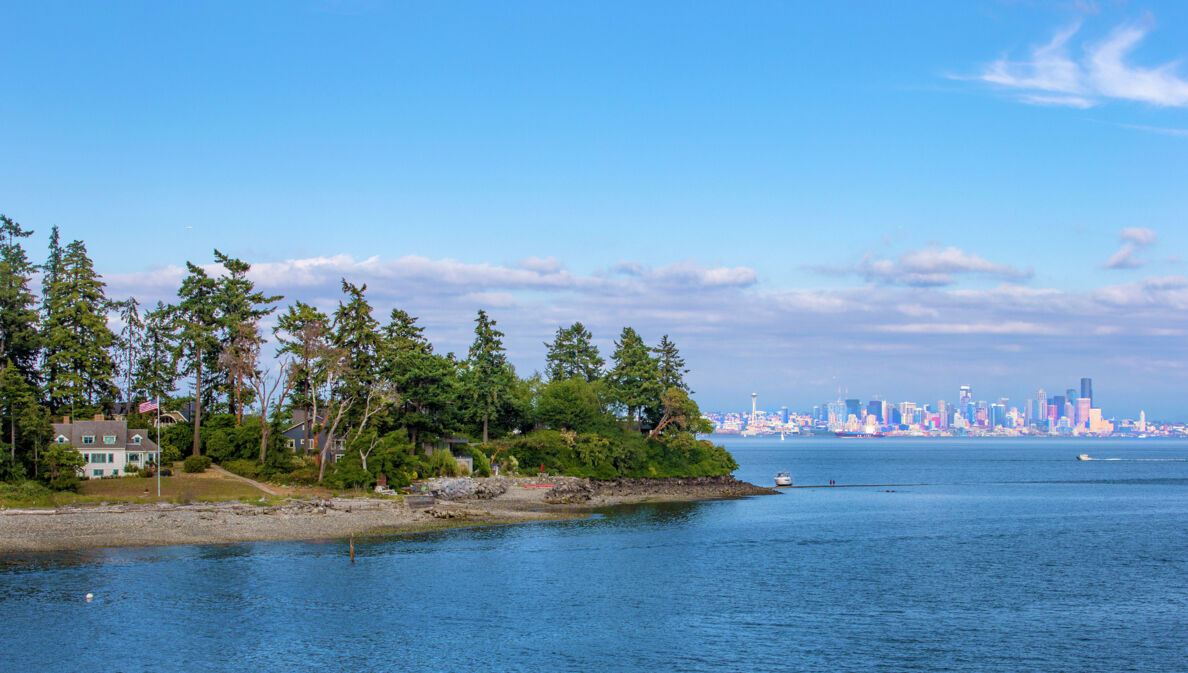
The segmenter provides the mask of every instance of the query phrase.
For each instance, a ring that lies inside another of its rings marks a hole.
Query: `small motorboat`
[[[775,477],[775,483],[776,487],[790,487],[794,484],[792,478],[789,472],[785,471],[779,471]]]
[[[1087,461],[1092,460],[1088,454],[1080,454],[1077,456],[1077,460],[1082,461]]]

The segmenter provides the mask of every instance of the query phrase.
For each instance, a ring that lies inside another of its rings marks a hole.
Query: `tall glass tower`
[[[1090,399],[1090,406],[1093,407],[1093,403],[1092,378],[1081,378],[1080,383],[1080,397]]]

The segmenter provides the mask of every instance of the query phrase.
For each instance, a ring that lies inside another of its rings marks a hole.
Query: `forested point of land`
[[[601,479],[621,477],[689,477],[727,474],[738,467],[725,449],[695,436],[710,429],[690,395],[684,358],[668,336],[649,346],[632,327],[623,328],[607,361],[582,322],[558,328],[547,348],[542,371],[522,378],[509,362],[496,321],[482,309],[474,319],[474,340],[465,356],[435,351],[415,316],[394,307],[383,324],[375,316],[364,286],[341,280],[342,295],[332,312],[260,292],[249,278],[250,264],[215,250],[210,265],[189,263],[173,302],[144,307],[135,297],[111,299],[81,240],[61,245],[58,228],[53,226],[44,263],[33,263],[22,242],[34,233],[7,216],[0,216],[0,481],[33,489],[35,482],[56,490],[77,488],[80,453],[52,440],[54,420],[123,413],[132,428],[152,428],[156,413],[138,414],[139,403],[159,400],[162,412],[179,419],[161,430],[163,462],[203,455],[235,472],[280,483],[319,483],[335,488],[369,488],[383,475],[392,486],[429,476],[456,474],[460,468],[453,455],[471,455],[477,475],[548,472]],[[302,437],[293,444],[283,434],[297,426]]]

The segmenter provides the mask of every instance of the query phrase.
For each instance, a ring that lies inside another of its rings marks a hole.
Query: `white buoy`
[[[91,593],[87,593],[85,597],[87,601],[91,601],[93,598],[93,594]]]

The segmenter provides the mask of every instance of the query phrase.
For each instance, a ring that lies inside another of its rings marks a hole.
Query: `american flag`
[[[148,401],[140,403],[138,409],[139,413],[145,413],[151,411],[157,410],[159,406],[158,402],[154,400],[155,401]]]

